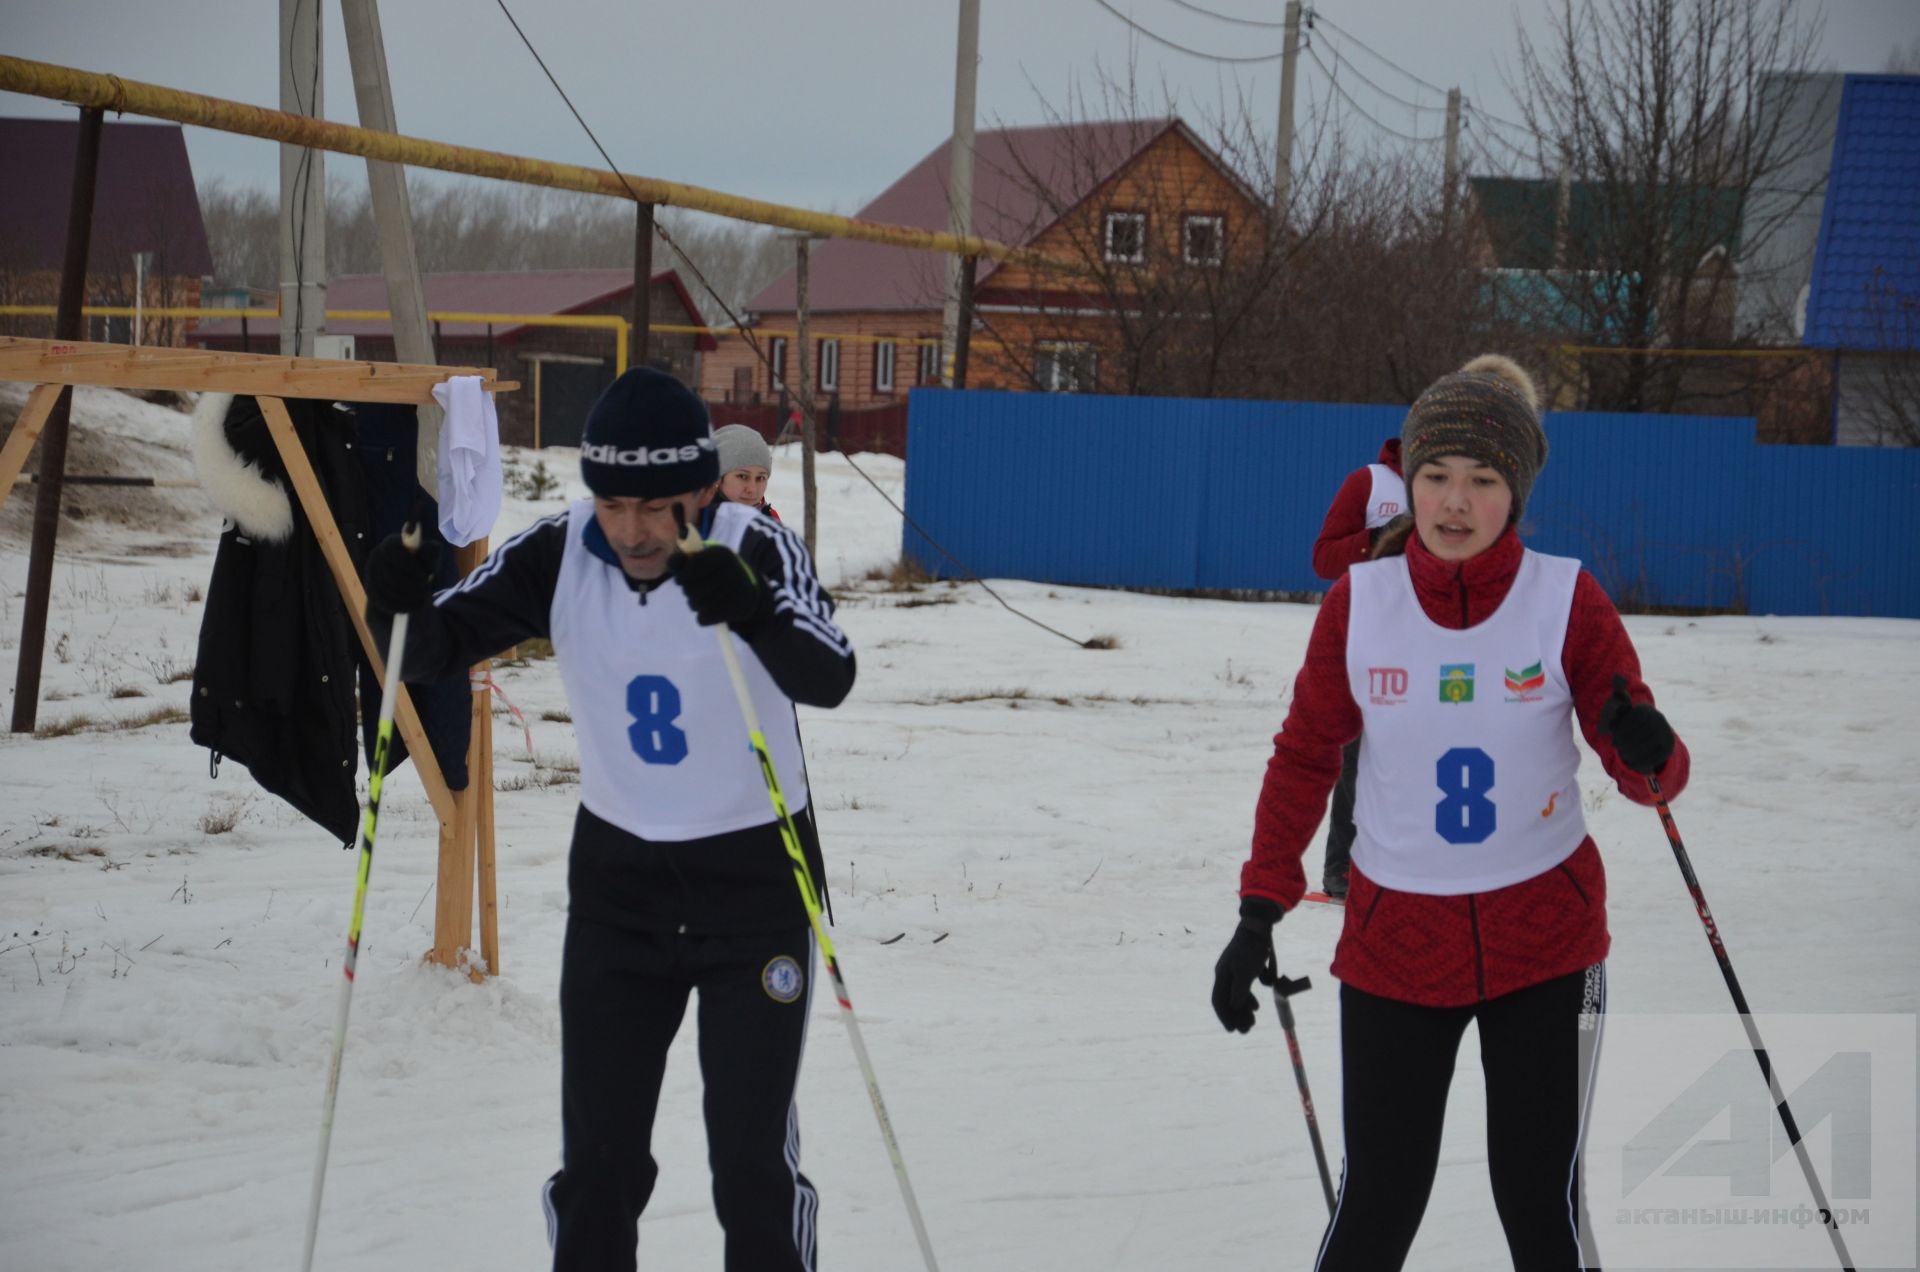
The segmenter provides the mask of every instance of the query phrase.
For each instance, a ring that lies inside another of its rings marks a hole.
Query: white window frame
[[[1225,217],[1212,214],[1190,214],[1183,217],[1181,238],[1183,258],[1188,264],[1212,266],[1222,264],[1224,249]],[[1213,253],[1208,256],[1198,256],[1193,253],[1190,232],[1193,227],[1202,224],[1211,226],[1213,237]]]
[[[819,365],[818,386],[820,390],[829,392],[837,391],[839,387],[840,341],[836,338],[822,338],[818,345],[818,361]]]
[[[943,382],[941,365],[942,353],[942,345],[937,341],[919,344],[917,363],[918,384],[922,386],[940,386]]]
[[[768,339],[768,354],[770,385],[770,392],[777,394],[785,389],[784,383],[788,338],[775,336]]]
[[[1144,262],[1146,254],[1147,222],[1146,213],[1134,211],[1107,211],[1103,223],[1103,256],[1107,262],[1136,264]],[[1135,228],[1135,251],[1130,256],[1116,252],[1114,244],[1114,228],[1121,222],[1131,223]]]
[[[1044,341],[1036,346],[1034,377],[1041,391],[1068,393],[1093,391],[1097,376],[1097,354],[1091,343],[1074,341]]]
[[[883,340],[875,343],[874,376],[874,390],[878,393],[889,393],[895,392],[897,361],[897,344],[891,340]]]

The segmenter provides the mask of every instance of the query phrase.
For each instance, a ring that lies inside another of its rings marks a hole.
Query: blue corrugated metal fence
[[[1348,472],[1374,459],[1384,438],[1398,434],[1403,407],[919,390],[911,395],[907,474],[908,512],[981,575],[1080,584],[1188,589],[1325,590],[1311,567],[1311,549],[1327,507]],[[1751,419],[1556,413],[1545,420],[1551,455],[1532,495],[1524,524],[1530,547],[1581,558],[1617,600],[1760,613],[1920,617],[1920,450],[1758,446]],[[936,572],[955,573],[919,535],[906,531],[904,550]]]

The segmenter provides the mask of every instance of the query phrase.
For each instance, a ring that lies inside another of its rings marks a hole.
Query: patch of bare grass
[[[862,577],[863,582],[877,585],[873,590],[885,592],[917,592],[933,581],[934,577],[912,559],[903,556],[889,565],[871,567]]]
[[[122,684],[114,687],[110,692],[109,696],[113,699],[120,699],[143,698],[148,696],[145,690],[138,686],[130,684]]]
[[[573,719],[569,711],[562,709],[549,709],[541,712],[540,717],[543,721],[566,724],[571,724]]]
[[[55,738],[69,736],[82,732],[107,732],[132,730],[159,725],[188,723],[190,717],[187,711],[175,705],[161,705],[133,715],[121,717],[100,717],[83,713],[41,725],[35,731],[36,738]],[[116,692],[115,697],[127,696]]]

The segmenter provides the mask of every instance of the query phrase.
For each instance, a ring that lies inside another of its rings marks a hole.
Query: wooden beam
[[[21,411],[4,446],[0,448],[0,506],[4,503],[18,479],[47,419],[65,386],[56,384],[39,384],[33,389]]]
[[[273,439],[357,633],[377,676],[384,679],[384,658],[364,620],[365,594],[343,539],[282,400],[264,395],[257,400]],[[454,821],[456,805],[404,684],[400,687],[395,719],[437,817],[445,827]]]
[[[493,368],[438,367],[415,364],[358,362],[153,347],[133,348],[94,342],[46,340],[0,336],[0,380],[123,388],[215,391],[258,396],[327,398],[333,400],[424,404],[433,402],[432,387],[456,376],[480,376],[487,391],[496,393],[518,388],[517,382],[499,380]]]
[[[435,940],[428,958],[449,967],[457,966],[462,952],[472,945],[476,879],[476,842],[481,789],[490,790],[490,773],[484,788],[477,753],[490,708],[485,687],[470,691],[470,728],[468,754],[468,781],[465,789],[454,795],[455,815],[452,833],[441,835],[437,881]],[[455,561],[462,578],[486,559],[487,541],[483,539],[456,549]]]
[[[478,791],[479,802],[477,820],[481,951],[490,975],[499,975],[501,970],[499,949],[493,771],[492,711],[490,702],[481,714],[481,728],[475,755],[469,766],[470,786]]]

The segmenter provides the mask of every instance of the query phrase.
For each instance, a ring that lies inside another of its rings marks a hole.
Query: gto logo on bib
[[[761,977],[763,988],[768,996],[781,1003],[790,1003],[798,999],[804,987],[804,974],[794,958],[782,954],[770,961],[763,970]]]

